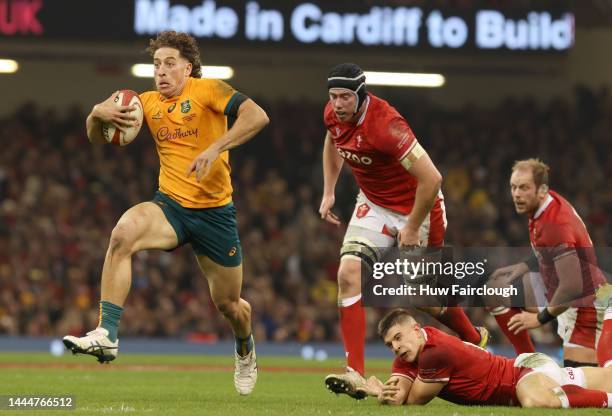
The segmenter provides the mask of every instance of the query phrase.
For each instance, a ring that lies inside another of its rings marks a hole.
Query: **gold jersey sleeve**
[[[193,172],[188,178],[184,173],[196,157],[227,131],[227,118],[225,114],[237,92],[225,82],[218,80],[189,78],[180,96],[166,99],[156,91],[145,92],[140,95],[147,124],[155,142],[160,162],[159,181],[159,190],[166,194],[186,208],[205,208],[222,206],[231,202],[232,188],[230,174],[229,155],[227,151],[223,152],[213,164],[208,176],[198,183]]]

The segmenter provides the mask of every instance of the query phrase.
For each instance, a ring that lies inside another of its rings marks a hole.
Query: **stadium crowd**
[[[97,325],[101,269],[111,230],[124,209],[151,198],[156,188],[158,163],[154,145],[146,128],[129,147],[91,146],[86,139],[84,115],[77,107],[63,114],[27,103],[11,116],[0,118],[0,262],[0,334],[25,335],[48,335],[81,334]],[[538,156],[551,166],[551,186],[569,199],[585,221],[595,245],[603,247],[612,242],[612,153],[608,152],[612,128],[612,98],[605,89],[595,91],[579,86],[572,100],[556,99],[543,104],[531,98],[507,98],[491,109],[468,105],[461,109],[442,109],[423,98],[388,97],[404,116],[443,174],[448,221],[447,242],[455,246],[526,246],[528,242],[526,219],[515,214],[508,189],[509,170],[515,159]],[[261,102],[272,122],[257,138],[230,153],[234,182],[234,195],[244,253],[245,282],[243,295],[253,306],[254,332],[257,340],[305,342],[339,340],[336,293],[336,269],[344,229],[327,224],[317,216],[322,187],[321,158],[323,139],[322,102],[293,101]],[[191,250],[185,246],[170,253],[159,251],[141,252],[134,257],[132,288],[121,321],[120,336],[180,337],[205,342],[232,337],[230,329],[216,313]],[[344,173],[337,187],[336,209],[345,223],[349,219],[357,188],[349,174]],[[479,307],[467,311],[473,321],[497,331],[495,321]],[[559,343],[550,325],[533,333],[536,343]],[[368,313],[368,338],[374,339],[378,314]],[[493,339],[506,342],[500,332]],[[425,324],[436,324],[421,316]]]

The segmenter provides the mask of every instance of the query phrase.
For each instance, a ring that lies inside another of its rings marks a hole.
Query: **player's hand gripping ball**
[[[125,89],[118,91],[113,100],[117,106],[132,106],[136,109],[128,113],[137,118],[133,126],[120,129],[110,123],[103,123],[102,128],[103,135],[107,142],[111,143],[118,146],[124,146],[133,141],[139,132],[143,122],[143,110],[142,103],[139,96],[135,91]]]

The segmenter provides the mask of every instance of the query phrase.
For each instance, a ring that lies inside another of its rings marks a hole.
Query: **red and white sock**
[[[495,308],[489,312],[493,315],[502,331],[513,346],[517,354],[526,353],[532,353],[536,351],[529,335],[529,332],[525,330],[515,334],[508,329],[508,323],[512,317],[520,313],[522,309],[516,308],[498,307],[500,308]]]
[[[562,408],[605,408],[612,407],[612,393],[607,393],[603,391],[587,389],[574,385],[565,385],[555,388],[554,390],[561,402]]]
[[[347,359],[347,366],[363,375],[365,366],[364,362],[365,338],[366,327],[365,322],[365,311],[362,305],[361,294],[356,296],[339,300],[339,310],[341,330]]]
[[[597,346],[597,357],[600,367],[605,367],[612,366],[612,307],[608,307],[605,312],[603,325]]]
[[[469,342],[476,345],[480,343],[481,338],[480,334],[473,325],[461,307],[446,307],[437,319],[446,326],[456,332],[462,340]]]

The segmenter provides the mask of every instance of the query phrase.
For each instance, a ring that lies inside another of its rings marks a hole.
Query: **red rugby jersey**
[[[426,382],[430,381],[434,382],[439,381],[447,383],[438,396],[443,399],[457,404],[470,405],[490,405],[519,406],[515,391],[516,384],[519,380],[522,368],[514,366],[514,360],[494,355],[479,347],[461,340],[432,327],[422,328],[426,338],[426,342],[416,361],[412,363],[406,362],[399,357],[395,358],[392,368],[392,374],[404,376],[414,381],[417,377]]]
[[[571,204],[559,194],[553,191],[549,191],[549,195],[537,211],[529,220],[529,234],[532,247],[539,261],[539,268],[541,276],[546,288],[546,297],[550,301],[559,284],[559,279],[555,267],[555,259],[575,251],[580,259],[582,276],[576,276],[575,279],[582,279],[582,298],[576,306],[590,306],[595,289],[607,281],[598,267],[594,248],[587,230],[583,222]]]
[[[409,214],[413,207],[417,185],[417,180],[399,162],[410,152],[417,141],[406,120],[386,101],[368,93],[365,111],[356,124],[340,122],[334,112],[331,103],[327,103],[324,113],[324,123],[332,138],[338,152],[350,166],[359,187],[368,199],[378,205],[402,214]]]

